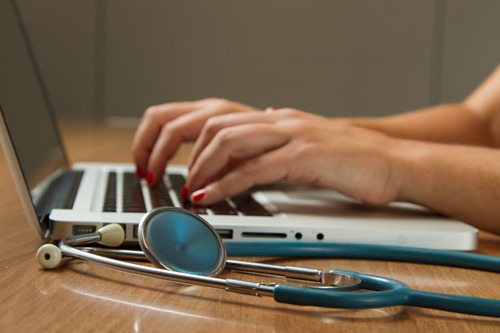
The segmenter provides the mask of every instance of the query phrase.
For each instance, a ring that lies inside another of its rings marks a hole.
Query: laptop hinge
[[[49,215],[47,214],[42,215],[44,216],[39,217],[40,225],[42,234],[44,239],[47,239],[50,235],[50,234],[52,227],[52,223],[50,222]]]
[[[38,200],[35,208],[41,225],[43,229],[42,232],[49,229],[50,225],[49,216],[53,209],[72,209],[81,180],[83,176],[83,171],[66,171],[59,176],[51,183]]]

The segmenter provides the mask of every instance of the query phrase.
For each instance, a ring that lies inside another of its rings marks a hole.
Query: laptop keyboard
[[[164,206],[179,206],[198,214],[231,215],[264,216],[273,216],[269,211],[252,197],[250,193],[244,193],[219,202],[207,207],[195,205],[182,199],[180,195],[181,190],[186,182],[185,176],[179,174],[168,174],[168,181],[147,187],[152,208]],[[123,183],[122,208],[122,212],[147,212],[146,199],[143,194],[143,189],[141,183],[134,173],[127,172],[123,174]],[[103,212],[118,212],[118,207],[117,203],[118,195],[118,178],[121,175],[114,172],[109,172],[103,208]]]

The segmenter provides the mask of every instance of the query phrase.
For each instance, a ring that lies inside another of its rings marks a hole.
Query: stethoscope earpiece
[[[59,247],[55,245],[51,244],[45,244],[39,248],[36,254],[36,259],[39,264],[45,269],[53,269],[58,267],[61,262],[62,258],[62,253]]]
[[[119,246],[123,243],[125,236],[123,228],[118,224],[109,224],[99,228],[95,233],[83,234],[65,239],[65,243],[68,245],[79,245],[91,242],[96,242],[102,245],[114,247]],[[36,261],[45,269],[53,269],[58,267],[62,260],[62,252],[60,248],[52,244],[45,244],[39,248],[36,254]]]

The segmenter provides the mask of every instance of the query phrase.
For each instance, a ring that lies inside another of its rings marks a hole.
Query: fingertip
[[[219,198],[216,192],[210,190],[208,185],[208,187],[207,188],[203,188],[193,192],[190,194],[189,199],[193,204],[203,206],[211,205],[212,204],[220,201],[224,199],[223,198]]]
[[[184,201],[188,200],[189,192],[188,187],[185,185],[184,185],[179,194],[182,200],[183,199]]]
[[[135,174],[137,178],[143,178],[144,176],[142,169],[139,165],[136,165],[136,169]]]
[[[153,182],[154,178],[154,176],[152,172],[148,170],[146,173],[146,181],[150,186]]]
[[[153,185],[158,183],[163,178],[164,172],[155,172],[151,170],[149,170],[146,172],[145,179],[148,185]]]
[[[196,191],[191,194],[191,199],[193,203],[197,203],[197,204],[201,203],[202,200],[205,196],[207,192],[206,193],[206,189],[201,189]]]
[[[219,202],[229,196],[230,194],[220,190],[216,182],[208,185],[205,187],[192,192],[189,196],[189,199],[193,204],[198,205],[205,206],[213,204]]]
[[[135,165],[135,175],[139,178],[145,178],[147,170],[149,169],[148,166],[150,158],[150,154],[145,151],[141,151],[139,152],[133,151],[132,158],[133,156],[133,162]]]

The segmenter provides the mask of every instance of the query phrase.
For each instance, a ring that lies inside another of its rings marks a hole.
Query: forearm
[[[417,203],[475,226],[480,229],[500,234],[500,167],[500,152],[494,149],[456,145],[456,146],[402,140],[400,153],[396,159],[396,171],[401,182],[397,200],[407,201]]]
[[[372,129],[394,137],[406,139],[442,143],[490,146],[494,145],[490,136],[488,127],[484,120],[475,114],[464,104],[449,104],[426,108],[393,116],[377,118],[345,118],[340,120],[356,126]]]
[[[394,137],[433,142],[500,147],[500,66],[498,66],[485,81],[470,94],[462,103],[441,105],[422,109],[394,116],[379,118],[348,118],[343,120],[351,124],[380,131]]]

